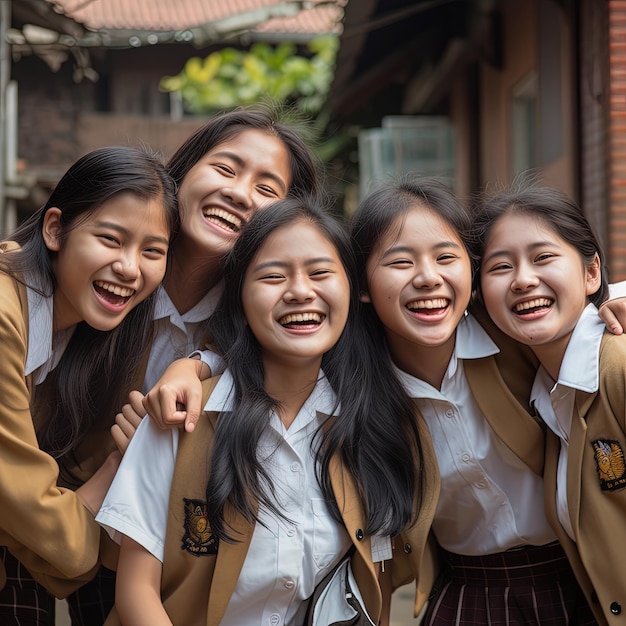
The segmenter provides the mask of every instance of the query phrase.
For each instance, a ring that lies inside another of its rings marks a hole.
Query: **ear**
[[[589,296],[597,292],[601,285],[602,281],[602,273],[600,261],[598,254],[596,253],[591,263],[586,266],[586,295]]]
[[[51,207],[45,212],[42,229],[42,235],[47,248],[51,251],[58,252],[60,248],[60,236],[62,231],[61,220],[62,211],[56,207]]]
[[[371,298],[368,292],[368,291],[361,289],[359,292],[359,298],[361,302],[367,303],[371,303]]]

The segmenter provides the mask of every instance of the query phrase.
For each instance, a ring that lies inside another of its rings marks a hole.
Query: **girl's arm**
[[[160,428],[184,425],[186,431],[192,432],[201,412],[202,387],[201,382],[212,376],[211,368],[203,359],[189,358],[178,359],[171,364],[154,386],[145,396],[143,401],[144,409]],[[202,354],[206,353],[212,354],[205,350]]]
[[[91,478],[78,488],[75,492],[79,497],[84,506],[89,510],[94,517],[100,508],[121,461],[121,453],[118,451],[113,451],[107,458],[101,467],[95,472]]]
[[[15,284],[3,274],[0,278],[0,348],[2,356],[0,379],[0,473],[2,486],[0,490],[0,545],[4,545],[46,586],[61,597],[78,586],[79,582],[63,580],[82,578],[85,583],[97,570],[100,539],[100,529],[93,517],[74,492],[57,486],[59,466],[51,456],[39,448],[30,407],[30,392],[25,375],[27,333],[23,314]]]
[[[140,545],[124,535],[121,545],[116,580],[116,596],[115,603],[121,622],[126,626],[172,626],[172,622],[166,612],[161,601],[160,589],[162,570],[162,563]]]

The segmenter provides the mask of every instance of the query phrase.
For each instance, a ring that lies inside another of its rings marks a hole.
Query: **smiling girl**
[[[376,625],[385,609],[379,583],[380,561],[391,557],[391,538],[413,520],[419,507],[421,450],[409,403],[388,368],[382,367],[368,340],[367,329],[361,325],[354,260],[346,232],[312,200],[287,199],[261,211],[246,226],[227,259],[224,270],[224,293],[209,323],[215,348],[223,355],[228,369],[205,388],[204,410],[193,434],[176,428],[159,430],[152,420],[143,420],[98,516],[99,522],[123,534],[117,581],[116,609],[123,625],[152,624],[247,626],[275,623],[288,626],[303,625],[309,599],[316,586],[348,552],[353,552],[352,567],[367,611]],[[119,623],[115,614],[106,623]]]
[[[401,534],[416,585],[416,615],[430,599],[422,623],[427,625],[520,624],[595,624],[567,561],[544,514],[542,481],[544,434],[541,426],[525,409],[536,364],[495,328],[485,329],[468,310],[472,288],[471,224],[469,215],[447,188],[431,179],[410,177],[381,187],[362,202],[353,217],[351,229],[356,251],[366,322],[382,356],[387,355],[407,394],[412,398],[424,448],[427,481],[421,518]],[[394,573],[402,560],[394,558]],[[441,573],[433,587],[436,571]]]
[[[289,195],[316,192],[318,184],[318,173],[310,150],[295,129],[283,121],[281,111],[258,107],[217,114],[185,140],[169,160],[167,167],[177,186],[181,228],[170,248],[165,279],[157,291],[154,313],[154,340],[135,370],[134,388],[146,393],[154,386],[170,363],[188,355],[205,343],[206,322],[214,309],[222,289],[222,259],[238,238],[242,228],[257,211]],[[73,626],[99,626],[114,603],[115,573],[104,567],[95,580],[68,597]],[[68,462],[67,472],[87,479],[94,467],[98,466],[110,451],[102,442],[102,437],[96,436],[82,443]],[[104,417],[110,425],[127,398]],[[124,415],[137,424],[139,419],[128,405],[123,408]],[[142,416],[141,395],[137,390],[133,396],[137,413]],[[192,373],[202,365],[201,361],[191,361]],[[205,352],[207,363],[213,367],[217,361]]]
[[[569,557],[573,567],[598,620],[602,624],[620,623],[626,606],[624,552],[621,542],[615,540],[626,519],[626,466],[623,455],[626,444],[626,337],[609,334],[596,315],[608,292],[604,254],[590,226],[579,207],[563,193],[549,188],[523,186],[500,193],[484,202],[476,221],[482,258],[480,277],[481,293],[490,316],[505,333],[530,347],[541,363],[533,387],[530,401],[549,429],[547,437],[545,473],[547,515]]]
[[[45,624],[54,619],[53,598],[30,577],[31,573],[61,596],[67,592],[68,579],[92,577],[98,562],[100,531],[93,518],[120,459],[113,455],[89,482],[75,492],[62,487],[58,467],[84,437],[97,428],[102,410],[112,410],[130,390],[127,375],[150,340],[153,299],[149,297],[163,278],[170,237],[178,221],[173,183],[162,164],[148,152],[122,147],[99,149],[79,159],[60,180],[47,203],[16,231],[11,240],[0,244],[0,343],[2,354],[0,421],[0,544],[1,570],[0,617],[2,624]]]

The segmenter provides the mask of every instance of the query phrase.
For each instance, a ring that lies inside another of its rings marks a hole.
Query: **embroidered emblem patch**
[[[614,440],[596,440],[591,443],[594,449],[596,465],[600,481],[600,486],[602,491],[614,491],[626,487],[626,466],[623,448],[619,442]]]
[[[185,518],[184,519],[184,533],[181,548],[196,556],[207,555],[217,555],[218,542],[211,532],[208,521],[207,507],[206,502],[200,500],[183,498]]]

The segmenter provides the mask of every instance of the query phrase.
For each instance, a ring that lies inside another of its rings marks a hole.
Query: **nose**
[[[442,282],[441,276],[437,269],[436,265],[432,262],[428,261],[421,264],[418,269],[413,279],[413,285],[417,288],[432,288],[440,286]]]
[[[311,283],[307,276],[302,275],[298,275],[291,280],[286,291],[285,292],[283,298],[285,302],[311,302],[316,296]]]
[[[113,262],[112,267],[114,273],[124,280],[128,281],[137,279],[140,274],[140,267],[139,256],[137,253],[127,250],[121,250],[118,258]]]
[[[232,202],[235,206],[239,206],[246,210],[253,208],[253,203],[252,198],[251,187],[248,181],[244,178],[240,178],[231,180],[229,185],[222,188],[222,194]]]
[[[530,290],[538,285],[538,281],[537,274],[529,264],[523,264],[518,267],[515,272],[512,280],[511,289],[515,292],[524,292]]]

